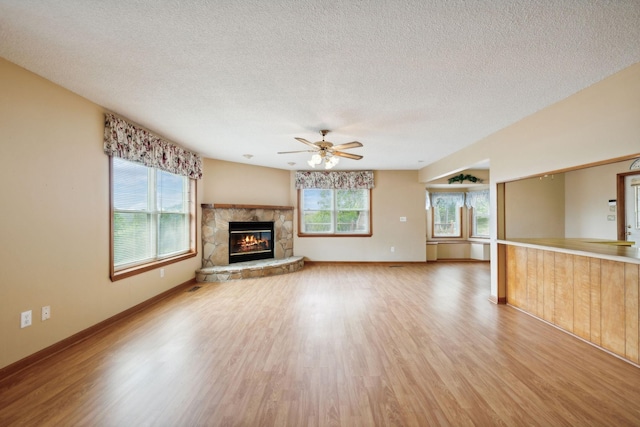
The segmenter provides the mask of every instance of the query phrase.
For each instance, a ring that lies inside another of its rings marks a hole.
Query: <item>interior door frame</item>
[[[621,241],[626,241],[626,211],[625,188],[625,179],[627,176],[636,175],[640,176],[640,169],[617,174],[617,200],[616,205],[617,227],[617,239]]]

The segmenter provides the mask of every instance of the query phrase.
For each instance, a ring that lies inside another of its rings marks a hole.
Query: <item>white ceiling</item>
[[[483,138],[640,60],[640,0],[522,0],[500,1],[442,0],[239,0],[235,1],[157,0],[62,0],[50,1],[0,0],[0,56],[5,58],[207,157],[285,169],[306,169],[307,154],[277,155],[278,151],[304,150],[305,146],[293,139],[297,136],[317,142],[321,128],[334,130],[326,139],[337,144],[358,140],[365,146],[350,151],[365,156],[361,161],[342,159],[338,169],[418,169]]]

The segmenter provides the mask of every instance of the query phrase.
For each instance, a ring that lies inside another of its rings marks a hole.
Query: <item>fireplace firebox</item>
[[[273,238],[274,232],[274,222],[229,222],[229,264],[234,263],[262,259],[274,258]]]

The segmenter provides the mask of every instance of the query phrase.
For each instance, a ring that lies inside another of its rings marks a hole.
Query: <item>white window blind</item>
[[[189,221],[189,178],[139,164],[113,157],[113,263],[116,270],[160,259],[187,252],[190,248]]]

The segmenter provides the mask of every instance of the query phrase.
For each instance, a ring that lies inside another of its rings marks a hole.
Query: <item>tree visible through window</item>
[[[468,207],[470,216],[470,236],[473,237],[488,238],[490,234],[489,228],[490,198],[490,194],[488,189],[483,190],[466,192],[466,206]]]
[[[443,199],[440,199],[433,208],[434,222],[434,228],[433,233],[434,237],[458,237],[461,235],[460,230],[460,208],[456,206],[455,202],[447,201]]]
[[[193,214],[193,192],[189,178],[117,158],[112,158],[112,207],[113,211],[112,240],[112,248],[113,272],[139,265],[155,262],[193,251],[190,221]]]
[[[300,194],[300,234],[313,234],[370,235],[370,190],[366,189],[351,190],[335,189],[301,189]]]
[[[486,237],[488,238],[490,234],[489,229],[489,199],[479,199],[476,203],[475,207],[471,209],[472,227],[472,237]]]
[[[464,193],[460,192],[452,192],[448,193],[442,192],[431,193],[432,229],[432,237],[461,237],[461,209],[464,203],[465,197]]]

